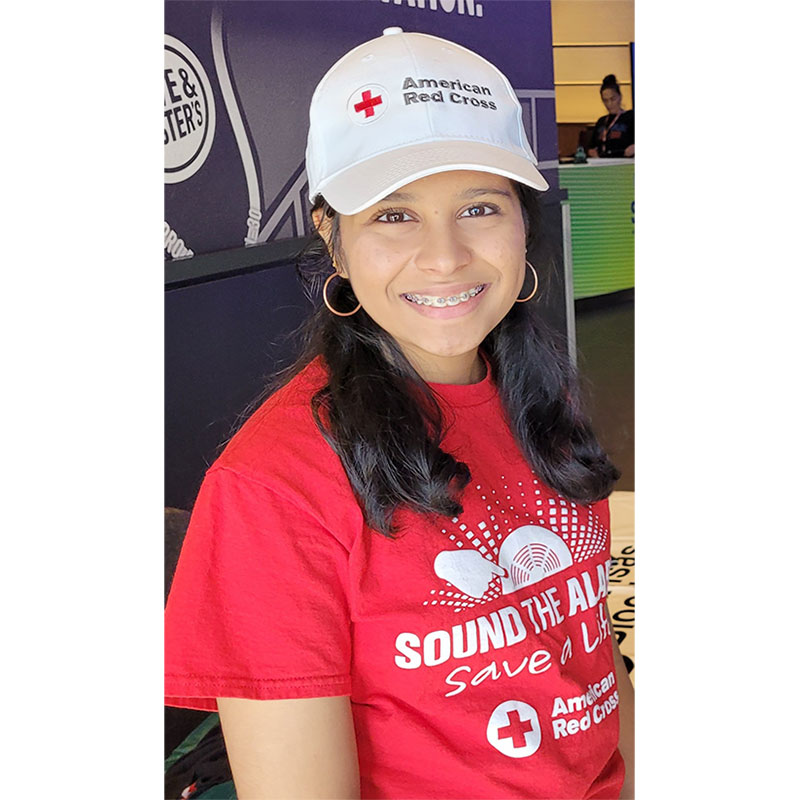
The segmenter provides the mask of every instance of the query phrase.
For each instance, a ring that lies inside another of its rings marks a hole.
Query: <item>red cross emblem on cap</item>
[[[365,112],[365,118],[373,117],[375,113],[374,107],[377,105],[382,104],[383,101],[381,95],[377,95],[376,97],[372,97],[371,90],[367,89],[361,93],[361,101],[356,103],[353,108],[357,112]]]
[[[361,85],[349,95],[347,102],[347,113],[350,121],[358,125],[367,125],[377,121],[387,110],[390,104],[390,97],[385,87],[379,84],[372,83]]]

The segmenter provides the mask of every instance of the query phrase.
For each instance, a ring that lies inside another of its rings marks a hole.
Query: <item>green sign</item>
[[[626,159],[609,159],[604,162],[599,160],[585,165],[560,165],[558,169],[560,187],[568,191],[571,225],[573,284],[575,299],[604,294],[634,287],[634,163]]]

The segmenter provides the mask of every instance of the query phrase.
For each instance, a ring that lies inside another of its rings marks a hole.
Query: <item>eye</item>
[[[484,217],[493,215],[498,213],[499,211],[498,207],[491,204],[481,203],[469,207],[463,212],[462,216],[467,217]]]
[[[381,211],[374,221],[391,224],[406,222],[412,219],[405,211],[398,209],[388,209]]]

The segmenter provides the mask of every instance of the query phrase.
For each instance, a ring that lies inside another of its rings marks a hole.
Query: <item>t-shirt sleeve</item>
[[[267,487],[224,466],[209,471],[199,492],[169,595],[165,620],[165,685],[166,705],[216,711],[216,697],[278,699],[350,695],[351,630],[348,591],[348,552],[342,543],[308,513]]]

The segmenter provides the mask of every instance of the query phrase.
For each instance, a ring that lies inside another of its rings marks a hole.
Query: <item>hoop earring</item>
[[[515,302],[521,303],[529,301],[536,293],[538,289],[538,276],[534,267],[530,262],[526,260],[526,264],[529,269],[533,272],[534,278],[534,287],[532,292],[526,297],[522,299],[518,298]]]
[[[338,272],[333,272],[326,280],[323,287],[323,300],[327,308],[336,316],[345,317],[355,314],[361,307],[361,303],[359,303],[356,308],[349,312],[339,312],[332,307],[327,297],[327,288],[330,282],[333,278],[338,276]]]

